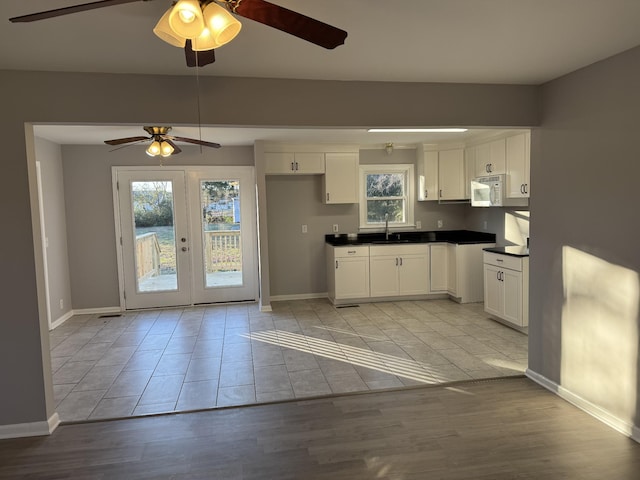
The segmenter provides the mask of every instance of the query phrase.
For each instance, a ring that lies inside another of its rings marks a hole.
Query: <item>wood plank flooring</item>
[[[61,426],[51,436],[0,441],[0,479],[242,479],[376,479],[399,480],[428,479],[638,479],[640,474],[640,446],[522,376],[466,382],[280,403]]]

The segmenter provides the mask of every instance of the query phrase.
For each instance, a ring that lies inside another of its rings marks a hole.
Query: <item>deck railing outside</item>
[[[156,233],[152,232],[137,236],[136,237],[136,257],[137,261],[136,270],[138,280],[143,280],[160,274],[160,247]]]
[[[207,274],[208,273],[238,271],[242,271],[241,240],[240,231],[228,230],[223,231],[204,231],[205,245],[205,261]]]

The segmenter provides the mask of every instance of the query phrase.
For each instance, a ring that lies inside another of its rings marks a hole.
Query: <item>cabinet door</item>
[[[510,137],[506,138],[506,156],[507,190],[506,194],[508,198],[525,198],[529,197],[529,149],[528,134],[523,133]]]
[[[398,276],[398,268],[399,260],[396,255],[370,256],[370,297],[393,296],[397,295],[399,291]]]
[[[400,264],[398,270],[398,277],[399,293],[402,295],[420,295],[429,293],[428,286],[428,273],[429,269],[428,260],[428,256],[426,255],[402,255],[400,258]]]
[[[295,174],[295,164],[294,153],[273,153],[269,152],[264,154],[265,156],[265,174]]]
[[[506,269],[502,269],[502,283],[504,299],[503,316],[504,319],[518,326],[523,326],[522,305],[522,273]]]
[[[485,176],[505,173],[506,169],[506,144],[505,139],[500,139],[476,146],[476,176]]]
[[[339,258],[335,259],[334,269],[335,277],[335,299],[361,298],[365,298],[369,296],[369,257],[355,257],[353,258]]]
[[[297,174],[323,174],[325,171],[325,153],[310,152],[312,153],[294,153],[295,168]]]
[[[464,167],[464,149],[455,149],[453,150],[447,150],[438,152],[439,159],[438,162],[438,180],[440,193],[439,198],[442,200],[456,200],[463,199],[465,194],[464,185],[465,170]]]
[[[447,292],[454,296],[457,296],[457,281],[458,277],[457,272],[457,245],[453,244],[447,244]]]
[[[465,174],[465,180],[464,199],[471,199],[471,181],[475,178],[476,156],[477,147],[469,147],[464,150]]]
[[[431,244],[429,249],[430,253],[430,266],[429,270],[430,274],[430,292],[433,293],[447,292],[447,256],[448,251],[447,244]]]
[[[418,178],[418,201],[438,201],[438,151],[419,151],[417,162]]]
[[[504,298],[502,282],[500,279],[500,269],[494,265],[484,264],[484,309],[486,312],[502,318],[503,316],[503,296]]]
[[[326,153],[325,158],[324,195],[323,200],[325,204],[331,204],[358,203],[358,153]]]

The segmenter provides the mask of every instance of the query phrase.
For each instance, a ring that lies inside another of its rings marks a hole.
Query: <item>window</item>
[[[396,165],[365,165],[360,167],[360,228],[379,228],[385,224],[385,216],[388,215],[389,225],[396,226],[414,226],[413,206],[414,202],[413,175],[414,165],[405,164]]]

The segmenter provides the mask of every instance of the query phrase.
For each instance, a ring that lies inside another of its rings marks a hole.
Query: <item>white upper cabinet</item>
[[[323,202],[327,204],[337,204],[358,203],[358,173],[359,155],[356,153],[325,153],[325,174],[323,180]]]
[[[316,152],[265,152],[265,174],[325,174],[325,154]]]
[[[459,200],[465,198],[465,172],[464,149],[460,148],[456,149],[438,151],[438,174],[439,200]]]
[[[418,201],[437,201],[439,196],[438,177],[438,152],[425,150],[419,146],[416,151],[417,157]]]
[[[507,189],[506,194],[508,198],[528,198],[530,194],[530,132],[527,132],[506,138],[506,159],[507,181]]]
[[[490,142],[481,144],[476,147],[475,170],[475,177],[503,174],[506,172],[506,143],[504,138],[496,140]]]

